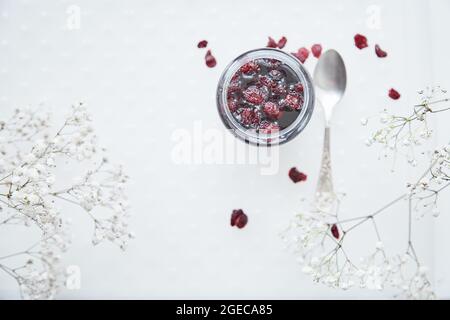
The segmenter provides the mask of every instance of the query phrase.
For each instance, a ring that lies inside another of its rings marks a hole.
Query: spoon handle
[[[334,191],[333,185],[332,174],[331,159],[330,146],[330,128],[328,125],[325,127],[323,149],[319,178],[316,191],[315,200],[316,206],[320,209],[326,211],[331,210],[336,199],[336,195]]]

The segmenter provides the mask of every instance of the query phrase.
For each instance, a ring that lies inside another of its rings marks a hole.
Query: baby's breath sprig
[[[382,127],[375,131],[366,141],[366,146],[371,146],[377,144],[382,146],[381,154],[385,157],[393,155],[395,160],[397,153],[402,153],[406,158],[409,163],[413,166],[417,166],[417,160],[415,148],[425,143],[431,137],[433,132],[429,125],[429,117],[436,114],[450,110],[450,100],[446,95],[447,91],[439,87],[429,87],[418,92],[419,96],[420,102],[412,107],[411,113],[407,115],[394,115],[388,109],[384,109],[378,117]],[[370,122],[368,118],[365,118],[360,120],[362,125],[366,125]]]
[[[96,244],[104,240],[114,243],[124,249],[132,234],[128,230],[128,220],[129,212],[125,188],[128,178],[121,167],[112,165],[103,155],[102,149],[98,147],[90,115],[85,105],[81,103],[74,105],[61,126],[53,134],[50,114],[40,110],[24,109],[17,109],[11,118],[0,123],[0,227],[28,226],[39,231],[39,239],[30,248],[13,253],[6,252],[0,256],[0,269],[13,278],[18,283],[22,297],[32,299],[52,299],[60,288],[64,286],[65,273],[61,260],[61,255],[68,247],[70,243],[67,231],[69,224],[63,217],[58,206],[58,201],[64,201],[75,205],[82,210],[92,219],[94,226],[93,244]],[[94,167],[80,175],[74,170],[75,180],[66,187],[59,187],[67,178],[58,181],[58,168],[62,165],[67,167],[71,159],[73,163],[81,163]]]
[[[427,267],[423,265],[416,251],[413,234],[413,223],[417,223],[413,216],[415,212],[422,216],[431,211],[436,218],[439,214],[438,203],[440,194],[450,186],[450,143],[431,152],[430,164],[417,180],[406,185],[406,191],[377,210],[364,215],[357,215],[342,220],[339,205],[342,199],[338,199],[334,212],[325,212],[315,203],[296,216],[294,220],[283,234],[283,239],[297,253],[304,272],[312,276],[313,280],[331,287],[345,290],[354,287],[382,290],[388,287],[396,288],[399,296],[411,299],[432,299],[436,297],[427,274]],[[418,92],[421,97],[420,103],[414,106],[412,114],[405,116],[390,115],[385,110],[380,118],[384,126],[375,132],[368,141],[368,146],[376,143],[384,145],[384,150],[396,154],[400,148],[407,147],[408,161],[415,166],[414,151],[413,147],[430,138],[433,131],[428,127],[427,119],[430,115],[450,111],[449,98],[439,96],[447,92],[438,86]],[[382,241],[383,232],[380,228],[378,218],[392,211],[388,209],[401,201],[407,201],[407,212],[400,213],[407,216],[407,238],[404,239],[406,248],[403,252],[391,254]],[[355,261],[350,254],[351,243],[347,236],[364,225],[370,225],[373,233],[363,233],[368,237],[374,237],[377,241],[367,251],[372,253]],[[362,124],[367,125],[367,119],[362,119]]]

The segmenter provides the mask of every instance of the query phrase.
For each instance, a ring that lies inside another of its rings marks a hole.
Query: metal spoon
[[[325,126],[323,150],[321,166],[318,183],[316,191],[316,204],[320,209],[325,210],[331,209],[336,199],[336,195],[334,191],[332,177],[330,149],[330,122],[333,109],[339,102],[344,94],[346,87],[346,71],[344,61],[338,52],[331,49],[322,54],[314,70],[314,82],[317,99],[323,107],[325,116]]]

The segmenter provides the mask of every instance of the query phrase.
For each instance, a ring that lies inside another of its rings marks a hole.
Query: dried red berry
[[[232,213],[230,223],[231,226],[236,226],[241,229],[242,228],[247,224],[248,220],[248,218],[246,214],[244,213],[242,209],[235,209],[237,210],[233,210]]]
[[[399,92],[392,88],[390,89],[388,94],[391,99],[398,100],[400,97],[401,96]]]
[[[275,86],[277,87],[272,88],[272,92],[277,95],[283,95],[287,93],[287,91],[286,87],[282,84],[278,84],[278,85]]]
[[[269,118],[274,119],[278,119],[278,118],[280,115],[280,111],[278,105],[272,102],[266,102],[264,105],[263,111],[266,115]]]
[[[319,44],[315,44],[311,47],[311,51],[314,57],[319,58],[321,54],[322,50],[322,46]]]
[[[376,44],[375,47],[375,52],[378,57],[383,58],[387,56],[387,52],[382,50],[378,44]]]
[[[211,68],[215,67],[217,63],[215,57],[212,55],[211,50],[208,50],[205,56],[205,62],[208,67]]]
[[[356,34],[354,37],[355,45],[358,49],[362,49],[368,47],[367,38],[365,36],[360,34]]]
[[[227,102],[228,107],[231,112],[233,112],[237,111],[239,107],[239,103],[234,99],[228,99]]]
[[[296,52],[291,54],[293,55],[303,63],[305,62],[309,55],[309,50],[307,48],[303,47]]]
[[[240,82],[237,80],[232,80],[229,85],[228,88],[227,92],[227,96],[228,98],[232,97],[232,95],[236,92],[237,92],[241,90],[240,86]]]
[[[330,229],[332,234],[334,238],[339,239],[340,235],[339,230],[336,224],[333,224]]]
[[[301,108],[302,102],[302,98],[297,95],[291,94],[291,93],[287,95],[283,102],[283,104],[293,110],[298,110]]]
[[[294,86],[294,91],[299,92],[297,93],[302,93],[304,90],[303,85],[300,83],[296,83]]]
[[[245,99],[249,102],[253,104],[259,104],[263,102],[264,100],[264,96],[262,91],[255,86],[251,86],[242,92]]]
[[[299,171],[298,171],[296,167],[294,167],[290,169],[288,174],[291,180],[295,183],[301,182],[302,181],[306,181],[307,179],[307,175]]]
[[[271,48],[275,48],[277,47],[277,43],[272,37],[268,37],[268,40],[267,47]]]
[[[248,74],[259,71],[260,70],[260,66],[255,62],[253,61],[251,61],[247,63],[240,67],[240,69],[239,69],[241,73]]]
[[[283,49],[285,46],[287,42],[287,38],[283,36],[279,41],[278,40],[277,46],[279,49]]]
[[[244,109],[240,115],[242,124],[248,126],[254,126],[258,125],[261,119],[259,112],[257,110],[249,109]]]
[[[199,48],[206,48],[208,44],[209,43],[205,40],[203,40],[199,42],[197,46]]]
[[[273,88],[277,86],[277,83],[273,80],[267,76],[263,75],[262,75],[260,76],[259,77],[259,81],[258,85],[261,86],[265,86],[269,88]]]

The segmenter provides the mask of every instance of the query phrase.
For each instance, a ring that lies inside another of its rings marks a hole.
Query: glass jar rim
[[[314,90],[311,78],[308,72],[297,58],[290,54],[280,50],[272,48],[260,48],[245,52],[234,59],[225,69],[220,78],[217,90],[217,105],[219,113],[226,127],[233,130],[233,134],[244,141],[257,145],[262,144],[281,144],[291,140],[301,132],[309,121],[314,107]],[[243,127],[233,116],[227,105],[227,91],[232,78],[242,65],[254,60],[263,58],[268,59],[275,59],[287,65],[295,74],[299,79],[303,86],[304,90],[304,100],[302,108],[296,119],[287,127],[277,132],[277,134],[262,134],[250,129]]]

